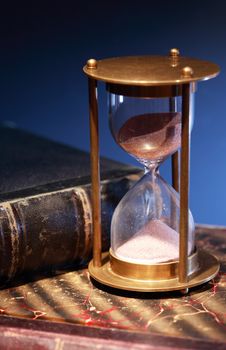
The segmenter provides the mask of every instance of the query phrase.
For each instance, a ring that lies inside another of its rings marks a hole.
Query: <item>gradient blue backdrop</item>
[[[207,82],[200,83],[196,96],[196,112],[192,138],[191,171],[191,200],[190,207],[197,222],[221,225],[226,225],[226,87],[226,15],[225,2],[221,0],[211,1],[207,0],[173,1],[166,0],[114,1],[110,0],[106,1],[64,1],[45,1],[44,5],[37,1],[31,1],[27,4],[16,1],[1,6],[0,19],[0,46],[1,50],[0,61],[0,105],[1,121],[13,122],[19,127],[67,144],[87,150],[89,149],[88,113],[87,102],[87,81],[82,72],[82,67],[88,58],[93,57],[98,59],[118,55],[151,54],[167,54],[170,48],[178,47],[183,55],[196,57],[214,61],[222,67],[221,76]],[[99,94],[101,99],[100,108],[101,154],[119,160],[134,164],[132,159],[116,146],[109,133],[107,123],[106,98],[103,85]],[[166,163],[161,172],[165,178],[169,179],[169,169]]]

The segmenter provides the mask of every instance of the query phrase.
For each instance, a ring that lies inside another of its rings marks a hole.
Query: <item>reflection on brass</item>
[[[184,290],[201,284],[207,282],[215,277],[219,270],[219,264],[216,258],[210,254],[203,251],[198,251],[198,255],[199,269],[194,273],[190,275],[186,283],[180,283],[177,277],[169,279],[161,280],[150,280],[131,278],[125,277],[120,274],[116,273],[112,270],[108,255],[107,253],[102,254],[102,266],[99,268],[95,268],[93,265],[93,259],[89,264],[89,272],[91,276],[98,282],[113,288],[121,289],[130,291],[151,292],[169,291],[178,290]]]
[[[211,62],[190,58],[180,56],[176,67],[172,67],[172,57],[168,56],[131,56],[129,57],[119,57],[106,59],[97,61],[97,69],[88,69],[87,64],[83,69],[88,76],[108,83],[143,86],[164,85],[172,85],[181,84],[194,81],[206,80],[215,77],[219,72],[219,67],[215,64]],[[192,77],[188,77],[181,74],[182,69],[187,66],[193,69],[194,73]]]
[[[171,62],[171,67],[173,67],[173,68],[178,66],[179,62],[178,57],[172,57]]]
[[[97,67],[97,61],[94,59],[90,59],[88,60],[86,65],[87,69],[96,69]]]
[[[179,57],[180,53],[178,49],[176,48],[174,48],[170,50],[171,62],[171,67],[177,67],[179,63]]]
[[[178,261],[167,262],[163,263],[155,264],[149,265],[151,264],[138,264],[125,261],[118,259],[114,254],[110,248],[110,262],[112,271],[119,275],[124,276],[122,277],[132,278],[140,280],[163,280],[175,278],[178,274]],[[194,254],[189,257],[188,262],[188,273],[189,275],[193,273],[198,270],[199,265],[198,264],[198,255],[196,251]]]

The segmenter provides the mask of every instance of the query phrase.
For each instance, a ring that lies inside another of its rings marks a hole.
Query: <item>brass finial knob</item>
[[[94,59],[89,59],[87,62],[87,68],[90,69],[97,69],[97,61]]]
[[[183,68],[182,71],[182,75],[184,78],[188,78],[193,76],[194,72],[192,68],[188,66],[187,66]]]
[[[175,48],[172,48],[170,51],[170,56],[173,57],[178,57],[180,54],[179,49]]]

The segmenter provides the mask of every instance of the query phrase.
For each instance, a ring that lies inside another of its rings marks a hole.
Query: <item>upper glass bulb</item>
[[[138,98],[126,97],[113,94],[109,94],[110,102],[109,106],[110,122],[110,127],[115,140],[125,151],[134,157],[148,168],[163,161],[167,157],[172,154],[180,147],[181,127],[181,97],[177,97],[176,102],[176,110],[170,111],[170,103],[169,98]]]

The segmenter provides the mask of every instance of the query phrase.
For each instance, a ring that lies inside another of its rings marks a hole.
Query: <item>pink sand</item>
[[[156,263],[163,262],[171,260],[178,260],[179,256],[179,234],[163,222],[159,220],[153,220],[148,223],[141,229],[130,239],[118,248],[115,252],[116,256],[121,259],[126,261],[146,264],[149,263]],[[191,247],[189,247],[189,255],[191,251]]]

